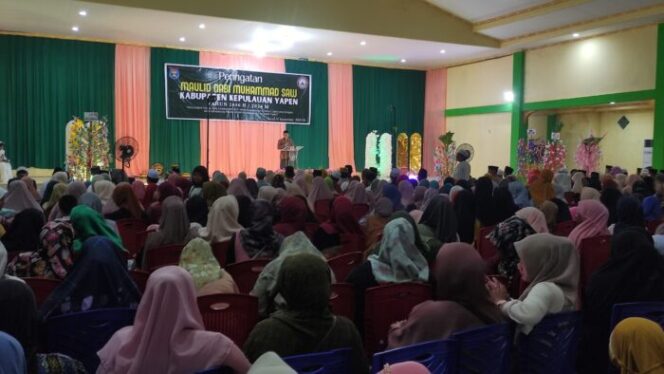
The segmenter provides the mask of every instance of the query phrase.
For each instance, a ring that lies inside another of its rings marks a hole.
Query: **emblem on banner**
[[[170,79],[176,80],[179,79],[180,74],[179,73],[179,69],[176,67],[169,67],[168,71],[168,75]]]
[[[306,90],[308,88],[309,84],[308,78],[303,76],[302,76],[298,78],[297,83],[298,88],[302,90]]]

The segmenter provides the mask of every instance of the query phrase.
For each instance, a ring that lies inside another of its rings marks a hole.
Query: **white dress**
[[[5,184],[7,183],[12,176],[12,169],[10,161],[7,158],[5,154],[5,150],[4,149],[0,149],[0,183]]]

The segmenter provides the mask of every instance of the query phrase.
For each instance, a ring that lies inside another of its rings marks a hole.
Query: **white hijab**
[[[237,200],[234,195],[226,195],[215,200],[208,214],[207,226],[199,230],[199,236],[212,243],[224,242],[230,240],[235,233],[242,230],[242,226],[238,223],[239,207]]]

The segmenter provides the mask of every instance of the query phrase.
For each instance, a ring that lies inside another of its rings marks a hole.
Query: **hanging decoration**
[[[108,128],[105,119],[86,122],[75,116],[66,126],[66,151],[67,169],[71,174],[75,180],[84,181],[90,179],[90,167],[97,166],[103,169],[108,169],[111,158],[109,154],[110,150],[108,139]]]
[[[379,176],[385,179],[389,177],[392,167],[392,135],[389,133],[383,133],[380,137],[378,147],[378,164],[377,168],[379,172]]]
[[[377,131],[374,130],[367,134],[365,142],[365,168],[377,167],[378,165],[377,159],[378,153],[378,148],[377,150],[378,142],[378,136]]]
[[[398,134],[397,139],[397,148],[396,167],[400,169],[408,169],[409,150],[408,135],[402,132],[402,133]]]
[[[545,146],[543,160],[543,168],[555,171],[559,170],[565,167],[566,152],[566,148],[561,140],[552,138],[552,140],[546,143]]]
[[[544,164],[546,146],[546,142],[540,139],[536,139],[533,134],[529,133],[528,139],[520,138],[517,149],[518,170],[518,174],[525,177],[529,170],[542,168]]]
[[[452,175],[456,165],[456,144],[453,139],[454,133],[449,131],[437,137],[441,144],[436,145],[434,149],[434,166],[436,175],[442,179]]]
[[[410,155],[409,160],[410,172],[414,174],[418,173],[422,166],[422,137],[418,132],[411,134],[410,139]]]
[[[602,155],[602,152],[599,143],[603,140],[604,136],[600,137],[596,137],[591,132],[590,136],[581,141],[576,150],[575,159],[577,166],[588,173],[594,172],[598,169]]]

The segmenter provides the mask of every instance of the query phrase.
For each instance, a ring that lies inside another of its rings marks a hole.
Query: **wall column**
[[[653,167],[658,170],[664,168],[664,24],[659,24],[657,34],[656,76],[655,89],[654,127],[653,136],[653,152],[652,157]]]
[[[527,124],[523,116],[522,109],[524,101],[524,84],[525,54],[524,50],[513,54],[513,68],[512,91],[514,94],[514,100],[512,104],[511,130],[510,135],[510,166],[516,169],[518,168],[518,151],[517,151],[519,139],[526,137],[527,131]]]

